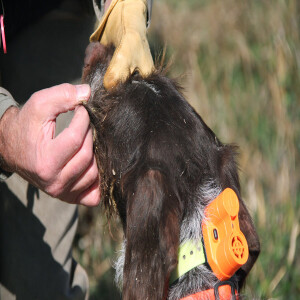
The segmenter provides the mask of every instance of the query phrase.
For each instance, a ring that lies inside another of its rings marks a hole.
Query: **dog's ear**
[[[123,299],[129,300],[142,299],[166,299],[170,274],[177,264],[177,254],[179,239],[181,211],[181,207],[179,199],[171,185],[163,174],[157,170],[148,170],[137,180],[136,189],[129,196],[127,204],[126,247],[125,261],[123,277]]]
[[[82,82],[87,82],[87,76],[91,74],[91,69],[95,66],[97,62],[103,60],[102,57],[105,57],[106,49],[106,47],[105,47],[98,42],[93,42],[88,45],[85,52],[84,65],[83,69]]]
[[[110,62],[114,52],[114,46],[104,46],[98,42],[93,42],[88,45],[85,52],[84,64],[82,78],[82,82],[85,83],[91,83],[88,81],[94,78],[95,76],[97,80],[100,80],[99,76],[104,76],[104,74]],[[95,72],[96,66],[100,71],[100,73],[96,74],[95,74],[94,70]]]

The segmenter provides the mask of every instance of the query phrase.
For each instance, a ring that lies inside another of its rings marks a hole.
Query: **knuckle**
[[[30,98],[28,102],[30,103],[31,109],[33,111],[38,111],[40,110],[41,102],[42,102],[40,98],[39,92],[35,92]]]
[[[70,130],[68,134],[69,139],[70,141],[70,145],[74,150],[78,150],[82,145],[83,141],[82,138],[77,132]]]
[[[53,186],[54,185],[49,185],[51,186],[47,186],[45,189],[45,192],[49,195],[55,198],[59,195],[57,193],[56,191]]]
[[[43,190],[49,195],[55,198],[58,198],[63,192],[63,187],[59,181],[57,176],[54,170],[51,166],[51,163],[44,162],[39,164],[38,164],[36,168],[36,173],[40,180],[43,184],[42,185],[44,186]]]
[[[51,183],[49,183],[45,190],[45,192],[54,198],[62,198],[62,196],[66,194],[66,187],[58,180],[55,181]]]
[[[33,93],[30,98],[32,101],[36,100],[36,98],[39,98],[40,91],[37,91]]]
[[[53,185],[48,186],[45,191],[48,194],[54,198],[59,198],[62,193],[62,188],[61,186],[56,184],[51,184]]]
[[[81,153],[83,162],[87,165],[90,165],[92,163],[93,159],[93,152],[92,147],[88,148],[89,147],[84,147],[83,149],[82,147]]]
[[[74,86],[68,83],[65,83],[61,85],[64,96],[65,99],[72,100],[74,98],[76,98],[76,90]]]
[[[45,163],[41,163],[36,166],[36,173],[37,175],[42,181],[47,183],[52,181],[53,177],[53,175],[51,169]]]

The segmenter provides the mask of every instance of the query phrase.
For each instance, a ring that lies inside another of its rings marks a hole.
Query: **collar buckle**
[[[238,300],[238,298],[236,295],[236,291],[234,283],[230,281],[220,281],[214,285],[214,295],[216,300]],[[230,294],[226,292],[225,291],[225,286],[230,286]],[[219,289],[221,286],[221,298],[220,296]],[[224,286],[223,290],[222,290],[222,286]],[[229,295],[230,297],[230,298],[228,297]],[[222,292],[223,291],[223,294]]]

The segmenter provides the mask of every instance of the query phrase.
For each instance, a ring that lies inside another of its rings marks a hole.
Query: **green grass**
[[[159,52],[165,44],[167,57],[174,59],[170,74],[173,78],[183,75],[180,80],[185,89],[185,96],[224,143],[237,143],[240,147],[240,159],[242,193],[252,215],[261,241],[261,254],[248,279],[245,293],[249,299],[297,299],[300,292],[300,248],[299,232],[300,209],[299,168],[300,134],[300,3],[296,0],[285,1],[281,0],[258,0],[238,1],[234,0],[194,1],[160,0],[154,1],[153,16],[149,37],[151,48]],[[106,291],[115,292],[112,271],[106,268],[104,262],[114,257],[118,242],[112,241],[107,232],[107,226],[103,226],[99,210],[93,210],[90,224],[84,232],[82,228],[88,223],[84,218],[88,210],[82,210],[78,238],[89,241],[81,249],[75,248],[79,260],[87,268],[91,281],[91,291],[94,299],[118,299],[116,294],[110,295]],[[117,239],[121,239],[120,232]]]

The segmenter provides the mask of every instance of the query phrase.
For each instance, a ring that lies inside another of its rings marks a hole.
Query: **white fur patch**
[[[221,188],[212,180],[200,186],[196,192],[195,198],[198,199],[195,209],[192,210],[183,221],[181,225],[180,236],[180,242],[182,243],[188,240],[192,240],[197,241],[202,238],[201,224],[204,218],[204,211],[207,205],[217,197],[221,192]]]
[[[137,84],[142,84],[149,88],[150,89],[157,95],[159,95],[159,90],[156,89],[155,85],[149,83],[143,80],[144,81],[141,81],[133,80],[132,83]]]
[[[97,68],[95,72],[92,77],[92,81],[90,85],[91,87],[91,97],[94,97],[96,91],[99,90],[99,89],[102,84],[102,72],[101,68]],[[101,81],[100,79],[101,77]]]
[[[120,251],[119,250],[119,255],[117,259],[114,263],[113,267],[115,268],[116,272],[115,278],[115,282],[117,286],[120,290],[122,290],[123,280],[123,272],[125,261],[126,242],[126,240],[124,240],[122,244],[122,247]]]

